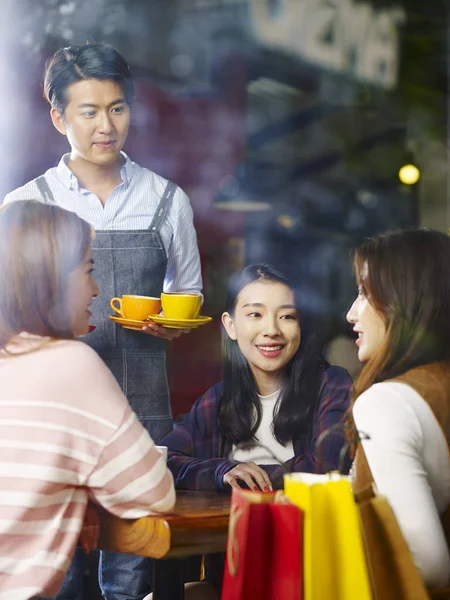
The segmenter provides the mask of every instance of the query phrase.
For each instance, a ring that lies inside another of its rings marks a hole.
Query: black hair
[[[286,366],[282,375],[281,393],[274,411],[273,432],[277,440],[283,445],[311,432],[313,419],[319,396],[322,374],[329,365],[319,352],[313,333],[302,327],[301,342],[297,351]],[[262,419],[262,409],[252,372],[236,341],[225,335],[223,341],[223,390],[219,405],[219,425],[223,437],[234,444],[255,441],[255,435]],[[238,295],[245,286],[256,281],[282,283],[295,291],[294,287],[283,273],[266,264],[251,264],[233,277],[229,285],[225,309],[230,315],[234,314]],[[296,293],[296,306],[301,320],[301,310]]]
[[[59,49],[46,64],[44,82],[44,96],[53,108],[57,109],[59,113],[63,115],[68,102],[66,91],[71,84],[88,79],[112,80],[119,84],[129,105],[134,97],[134,82],[128,65],[123,57],[111,46],[94,42],[89,42],[84,45],[72,46]]]

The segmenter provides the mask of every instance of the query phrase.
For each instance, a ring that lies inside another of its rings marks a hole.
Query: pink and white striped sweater
[[[22,333],[14,350],[41,346],[39,350],[13,356],[0,352],[0,600],[27,600],[36,596],[54,596],[59,589],[77,543],[88,498],[92,499],[112,513],[123,518],[136,518],[173,509],[175,499],[173,480],[163,458],[131,409],[114,378],[96,353],[81,341],[49,341]]]

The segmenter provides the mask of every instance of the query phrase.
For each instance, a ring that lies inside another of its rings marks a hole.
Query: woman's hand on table
[[[242,481],[247,485],[250,490],[257,491],[272,491],[272,485],[269,477],[265,471],[254,462],[250,462],[248,463],[240,463],[223,476],[223,482],[230,485],[233,488],[242,488],[238,481]]]

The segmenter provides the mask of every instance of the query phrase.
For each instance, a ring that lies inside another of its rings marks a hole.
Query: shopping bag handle
[[[325,473],[332,472],[342,473],[344,466],[347,453],[352,446],[357,444],[362,440],[369,440],[371,436],[361,430],[357,430],[353,424],[347,422],[345,423],[338,423],[330,427],[321,433],[317,439],[315,448],[318,460]],[[333,433],[343,431],[345,434],[345,441],[339,453],[338,467],[337,470],[330,467],[324,458],[322,452],[323,447],[322,445],[327,436]]]

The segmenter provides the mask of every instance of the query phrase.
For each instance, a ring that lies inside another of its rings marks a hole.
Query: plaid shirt
[[[196,401],[188,415],[160,444],[168,446],[168,465],[174,476],[176,489],[206,490],[221,491],[231,488],[223,482],[223,476],[239,462],[228,458],[232,450],[232,444],[223,438],[219,430],[218,415],[218,406],[222,391],[222,382],[211,388]],[[344,422],[345,414],[350,405],[351,378],[345,370],[339,367],[331,366],[324,371],[321,381],[318,404],[313,421],[311,435],[305,434],[293,442],[294,457],[281,465],[260,465],[268,474],[275,488],[283,488],[283,474],[287,472],[302,472],[321,473],[337,469],[341,466],[344,473],[349,469],[348,453],[343,465],[339,465],[341,448],[346,444],[343,427],[324,437],[319,450],[316,446],[317,440],[324,431]]]

